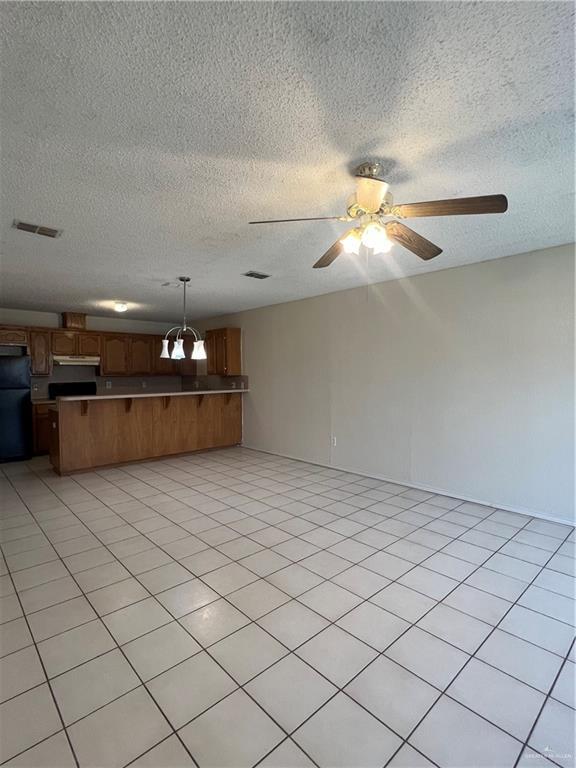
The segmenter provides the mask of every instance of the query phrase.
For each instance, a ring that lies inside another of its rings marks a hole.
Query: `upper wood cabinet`
[[[50,342],[50,332],[39,330],[30,330],[29,350],[31,358],[31,373],[34,375],[49,375],[51,371]]]
[[[77,334],[73,331],[59,330],[51,332],[51,351],[53,355],[73,355],[78,353],[76,351],[77,347]]]
[[[101,375],[124,375],[129,373],[129,365],[130,337],[102,334]]]
[[[196,360],[191,360],[191,355],[193,350],[195,338],[193,335],[184,335],[184,346],[185,358],[180,360],[176,361],[176,367],[177,375],[190,376],[195,376],[197,371],[197,365]]]
[[[100,334],[94,333],[77,333],[77,352],[79,355],[92,356],[100,356],[101,352],[101,338]]]
[[[153,337],[152,344],[152,369],[154,374],[170,376],[179,375],[176,362],[168,358],[161,358],[162,344],[163,336],[156,337]]]
[[[128,373],[135,375],[150,375],[153,369],[152,362],[153,339],[151,337],[141,336],[142,337],[133,336],[130,343]]]
[[[26,346],[28,343],[28,332],[26,328],[11,327],[9,326],[0,328],[0,344],[9,345],[17,345]]]
[[[195,339],[192,334],[184,336],[184,349],[186,357],[180,361],[160,357],[163,337],[144,334],[125,334],[61,328],[57,329],[29,327],[0,326],[0,344],[27,346],[31,357],[31,371],[33,375],[50,375],[52,371],[53,356],[73,356],[100,357],[100,376],[148,376],[153,375],[176,376],[197,376],[197,361],[191,359]],[[225,328],[208,331],[206,335],[206,345],[209,373],[225,376],[241,374],[240,351],[240,328]]]
[[[207,355],[207,373],[224,376],[241,375],[241,328],[220,328],[206,331],[205,343]]]

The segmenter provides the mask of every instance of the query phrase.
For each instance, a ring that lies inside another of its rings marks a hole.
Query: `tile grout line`
[[[193,761],[194,765],[198,768],[200,767],[174,728],[162,709],[159,705],[154,697],[145,685],[140,675],[112,634],[110,630],[98,613],[98,618],[104,626],[116,648],[121,654],[132,670],[139,681],[139,685],[143,686],[154,703],[156,708],[168,725],[172,731],[172,735],[176,735],[183,748]],[[68,728],[71,727],[100,709],[130,693],[140,687],[137,686],[125,692],[111,701],[93,710],[83,717],[75,721],[68,726],[66,725],[62,716],[60,715],[67,738],[72,750],[77,766],[80,766],[74,750],[73,750],[71,738],[68,732]],[[87,597],[82,588],[76,581],[73,574],[68,569],[62,558],[59,558],[61,562],[68,571],[70,576],[76,584],[85,598]],[[36,646],[36,651],[44,667],[38,648]],[[57,712],[61,713],[59,707]],[[19,491],[15,488],[16,494]],[[56,699],[53,693],[55,703]],[[13,759],[13,757],[8,759]]]
[[[513,768],[517,768],[520,758],[523,753],[529,746],[530,739],[550,698],[552,698],[551,694],[565,666],[568,662],[568,657],[576,641],[573,639],[569,649],[552,682],[546,694],[536,717],[524,741],[522,749],[517,759],[514,764]],[[557,765],[561,766],[561,764],[556,762],[552,757],[546,755],[546,758]]]
[[[144,687],[148,694],[152,699],[164,718],[168,723],[172,730],[174,735],[176,735],[182,745],[197,766],[198,764],[192,754],[184,743],[178,732],[191,723],[197,717],[199,717],[214,706],[230,696],[237,690],[240,689],[263,711],[266,716],[270,718],[285,735],[289,738],[289,733],[273,718],[271,714],[266,711],[262,706],[244,687],[250,680],[243,684],[238,684],[234,677],[226,670],[218,660],[214,658],[198,640],[191,635],[186,628],[182,626],[179,621],[169,609],[164,606],[162,606],[184,630],[199,646],[203,652],[205,652],[223,671],[234,683],[237,686],[235,690],[228,693],[216,702],[205,709],[193,718],[183,724],[176,730],[150,691],[146,683],[151,681],[144,682],[140,675],[133,665],[127,657],[122,648],[118,644],[111,632],[104,622],[102,622],[106,628],[118,650],[120,651],[125,659],[129,664],[140,681],[141,685]],[[132,691],[127,691],[122,694],[109,701],[80,718],[70,725],[70,727],[93,714],[97,711],[114,702],[131,692]],[[196,655],[196,653],[168,669],[172,669]],[[156,600],[156,597],[143,585],[141,586],[149,592],[149,596]],[[302,750],[312,761],[316,765],[318,764],[303,750]],[[78,585],[84,596],[89,599],[87,594],[83,592],[82,588]],[[247,616],[249,623],[247,626],[251,623],[256,623]],[[102,616],[98,615],[98,619],[102,620]],[[102,545],[107,549],[107,545],[103,543]],[[157,676],[163,673],[169,670],[165,670]],[[144,598],[143,600],[138,602],[144,602],[142,601],[149,598]],[[71,514],[75,514],[73,510]],[[74,578],[73,574],[69,574]],[[150,749],[154,748],[154,744]],[[131,690],[137,690],[135,688]],[[162,605],[158,600],[160,605]]]
[[[473,526],[470,527],[473,528],[482,523],[486,518],[480,518],[480,520]],[[443,517],[446,514],[448,514],[454,510],[447,510],[439,517]],[[397,515],[403,514],[402,513],[407,510],[399,509],[399,513],[398,511]],[[503,540],[503,544],[500,546],[505,546],[505,544],[507,544],[510,539],[506,540]],[[429,555],[430,558],[440,550],[436,550]],[[215,549],[215,547],[208,544],[207,547],[207,549]],[[468,531],[471,529],[469,528],[458,535],[463,535]],[[265,581],[265,577],[263,577],[258,574],[255,575],[260,579],[264,579]],[[528,525],[531,520],[531,518],[529,518],[525,523],[524,525]],[[412,564],[413,569],[414,568],[418,566],[420,564],[418,563],[416,564]],[[154,510],[154,512],[163,516],[161,512],[158,512],[158,510]],[[274,551],[269,547],[265,547],[265,549],[269,551]],[[447,542],[447,544],[443,546],[447,546],[455,539],[450,539],[452,540],[451,541]],[[117,556],[112,553],[111,553],[113,557],[115,557],[116,561],[118,559]],[[479,564],[475,570],[476,570],[481,567],[482,567],[482,564]],[[356,563],[352,563],[350,567],[355,567],[353,566],[357,564]],[[251,620],[251,623],[257,623],[256,620]],[[293,595],[288,595],[289,598],[296,599],[291,596]],[[425,523],[420,527],[423,527],[429,523]],[[399,540],[400,540],[405,537],[400,537],[396,539]],[[159,546],[154,541],[153,544],[155,546]],[[324,547],[321,551],[323,551],[328,548],[326,547]],[[331,579],[328,579],[324,578],[324,581],[328,581]],[[351,512],[353,513],[349,513],[350,515],[355,514],[355,512]],[[415,502],[415,505],[419,503],[422,503],[420,502]],[[114,514],[118,514],[113,509]],[[173,556],[169,555],[173,560],[174,560]],[[173,524],[174,524],[174,521],[169,521]],[[191,533],[187,531],[188,536]],[[366,602],[368,600],[366,599],[362,602]],[[437,519],[439,518],[432,518],[432,520]],[[492,515],[488,515],[485,517],[489,517]],[[349,537],[344,537],[347,538],[351,538],[351,536]],[[375,525],[379,524],[377,523],[373,524]],[[410,534],[406,534],[407,537]],[[225,599],[225,595],[224,597],[221,599]],[[330,622],[333,624],[336,622]],[[290,651],[291,653],[291,649],[287,649]],[[494,514],[494,512],[490,513],[493,514]],[[561,546],[562,542],[561,543],[559,546]],[[538,572],[541,572],[542,568],[541,570]],[[257,618],[261,618],[263,617],[259,617]],[[104,546],[106,547],[105,543]],[[366,556],[369,557],[370,555]],[[458,585],[455,586],[459,586],[459,583]],[[154,595],[151,596],[155,597]],[[297,514],[296,517],[298,517]],[[394,518],[396,516],[395,514]],[[168,518],[167,518],[168,520],[170,519]],[[274,526],[274,524],[271,525]],[[443,548],[444,547],[440,548],[443,549]],[[194,574],[191,575],[194,576]],[[249,617],[248,617],[249,619],[251,618]],[[358,511],[357,509],[356,512]],[[200,513],[203,514],[205,513]],[[144,535],[146,534],[141,534]],[[370,553],[373,554],[375,553]],[[288,567],[290,566],[285,566]],[[444,575],[446,574],[441,574]],[[137,575],[136,578],[137,580]],[[201,578],[200,580],[202,581]],[[276,609],[271,609],[274,610]],[[138,501],[140,501],[139,499]],[[375,503],[377,503],[376,501]],[[153,509],[152,507],[151,509]],[[74,512],[73,514],[75,514]],[[222,524],[221,522],[220,524]],[[135,530],[137,530],[136,528]],[[185,528],[184,530],[186,530]],[[417,530],[416,528],[415,530]],[[141,533],[140,531],[139,533]],[[236,533],[238,533],[237,531]],[[516,535],[515,533],[514,535]],[[510,538],[512,538],[511,536]],[[218,551],[217,549],[216,551]],[[378,551],[377,549],[376,551]],[[382,551],[381,549],[380,551]],[[466,560],[465,562],[467,562]],[[348,570],[347,568],[346,570]],[[399,576],[398,578],[400,578]],[[390,583],[392,583],[391,581]],[[121,515],[120,516],[121,518]],[[516,532],[517,534],[517,531]]]
[[[501,622],[508,614],[517,603],[518,599],[527,591],[542,570],[546,566],[542,566],[541,570],[536,575],[526,586],[524,590],[514,603],[512,603],[505,613],[480,644],[474,653],[469,655],[470,656],[454,677],[443,690],[441,695],[445,695],[453,701],[467,709],[488,722],[514,739],[521,744],[521,741],[503,728],[494,723],[487,718],[451,696],[447,691],[452,684],[476,655],[480,649],[488,639],[496,630]],[[436,704],[438,700],[436,700],[410,732],[406,739],[406,744],[420,725]],[[568,533],[563,541],[558,545],[558,549],[562,546],[572,533]],[[524,747],[522,746],[518,755],[518,760],[522,752]],[[552,551],[550,559],[557,553]],[[516,768],[516,761],[513,768]],[[538,716],[534,723],[535,726]],[[497,671],[503,672],[502,669]]]

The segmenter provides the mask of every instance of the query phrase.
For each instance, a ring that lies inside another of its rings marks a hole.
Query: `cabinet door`
[[[47,331],[38,331],[34,330],[30,332],[30,342],[29,346],[31,358],[31,372],[35,375],[46,375],[50,374],[50,333]]]
[[[226,366],[225,357],[225,340],[224,329],[216,329],[206,331],[205,343],[207,358],[207,373],[210,375],[224,375]]]
[[[178,371],[179,375],[186,376],[195,376],[197,371],[197,365],[196,360],[191,359],[195,339],[193,335],[188,335],[184,337],[184,350],[186,357],[178,361],[177,360]]]
[[[33,410],[34,417],[33,426],[33,432],[34,452],[36,455],[49,453],[51,425],[48,408],[48,405],[40,404],[42,405],[34,405]]]
[[[226,328],[224,340],[225,350],[225,366],[224,375],[232,376],[241,374],[241,328]]]
[[[12,344],[24,346],[28,344],[28,334],[26,329],[8,326],[0,328],[0,344]]]
[[[101,353],[101,336],[96,333],[80,333],[77,337],[78,354],[88,356],[99,356]]]
[[[103,348],[102,352],[101,371],[103,375],[122,375],[128,373],[128,361],[129,345],[130,339],[122,336],[115,336],[105,335],[102,337]]]
[[[152,370],[154,374],[170,376],[178,375],[178,371],[175,362],[169,358],[161,358],[162,344],[163,336],[162,336],[152,338]],[[170,347],[172,347],[172,343],[171,341]]]
[[[146,375],[150,375],[152,371],[152,339],[147,337],[139,337],[135,336],[131,338],[129,361],[129,370],[130,374]]]
[[[207,354],[207,373],[224,376],[241,375],[241,358],[240,339],[241,333],[239,328],[223,328],[207,330],[205,343]]]
[[[53,355],[73,355],[77,353],[76,333],[69,331],[51,331],[51,350]]]

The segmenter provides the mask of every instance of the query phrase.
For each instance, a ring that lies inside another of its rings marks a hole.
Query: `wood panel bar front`
[[[59,399],[57,408],[51,411],[50,459],[55,471],[62,474],[104,466],[214,448],[238,445],[242,439],[242,394],[213,393],[198,395],[192,394],[188,396],[159,395],[143,397],[101,398],[74,400]]]

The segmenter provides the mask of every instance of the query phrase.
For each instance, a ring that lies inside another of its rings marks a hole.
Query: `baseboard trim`
[[[242,447],[252,450],[317,466],[344,472],[385,482],[390,482],[408,486],[415,489],[443,495],[486,506],[527,516],[565,525],[574,526],[576,521],[571,521],[542,512],[519,507],[512,507],[491,501],[460,495],[456,496],[448,490],[420,484],[416,484],[395,478],[366,472],[361,472],[356,469],[332,464],[327,464],[307,459],[289,454],[285,454],[267,450],[254,446],[242,442]]]

